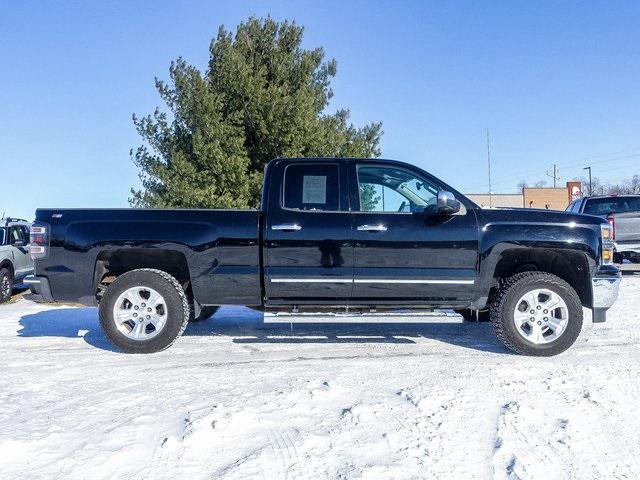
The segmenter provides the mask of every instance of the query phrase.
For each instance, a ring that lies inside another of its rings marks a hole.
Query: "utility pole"
[[[489,206],[492,207],[492,199],[491,178],[491,170],[490,149],[490,142],[489,131],[488,127],[486,132],[487,136],[487,150],[488,170],[489,192]]]
[[[583,170],[588,170],[589,172],[589,196],[592,196],[592,177],[591,166],[587,166],[589,167],[584,167]]]
[[[552,175],[548,172],[546,172],[546,175],[552,178],[553,178],[553,187],[556,188],[556,181],[560,179],[558,175],[556,163],[553,166],[553,175]]]

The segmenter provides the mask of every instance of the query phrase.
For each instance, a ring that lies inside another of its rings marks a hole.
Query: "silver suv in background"
[[[30,223],[23,219],[11,218],[2,218],[0,221],[0,303],[6,302],[10,299],[14,285],[21,282],[28,275],[32,274],[34,270],[33,263],[28,249],[30,230]]]
[[[587,197],[576,200],[567,207],[566,212],[589,214],[605,218],[610,223],[615,247],[614,254],[614,262],[622,265],[624,270],[625,265],[635,270],[640,269],[640,195],[614,195],[610,196],[601,196]]]

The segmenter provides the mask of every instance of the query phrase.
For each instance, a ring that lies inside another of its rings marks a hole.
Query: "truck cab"
[[[354,307],[371,307],[387,305],[467,306],[475,297],[479,238],[475,204],[436,178],[410,165],[386,160],[326,159],[281,159],[271,163],[267,171],[262,208],[264,212],[264,278],[265,298],[269,305],[333,305],[338,300]]]

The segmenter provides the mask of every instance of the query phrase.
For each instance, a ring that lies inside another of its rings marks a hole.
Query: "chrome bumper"
[[[597,276],[592,278],[592,308],[597,309],[608,309],[614,304],[618,296],[620,283],[621,280],[619,271],[615,276],[611,275],[605,276]]]

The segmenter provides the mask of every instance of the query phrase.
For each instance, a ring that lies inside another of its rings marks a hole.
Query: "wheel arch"
[[[184,253],[176,249],[166,248],[124,248],[122,249],[111,249],[100,251],[96,257],[94,271],[93,288],[94,294],[99,301],[108,285],[119,276],[132,270],[145,269],[156,269],[167,273],[173,277],[181,284],[188,296],[192,298],[190,273],[187,259]]]
[[[0,269],[5,268],[7,268],[11,273],[13,277],[15,274],[15,270],[12,262],[8,259],[3,259],[0,263]]]
[[[519,247],[503,249],[491,270],[484,272],[485,278],[490,286],[490,292],[495,291],[503,280],[516,274],[528,271],[538,271],[552,274],[562,279],[575,289],[582,304],[587,306],[591,305],[592,297],[589,262],[586,255],[578,250],[542,247]],[[491,292],[487,296],[491,296]]]

